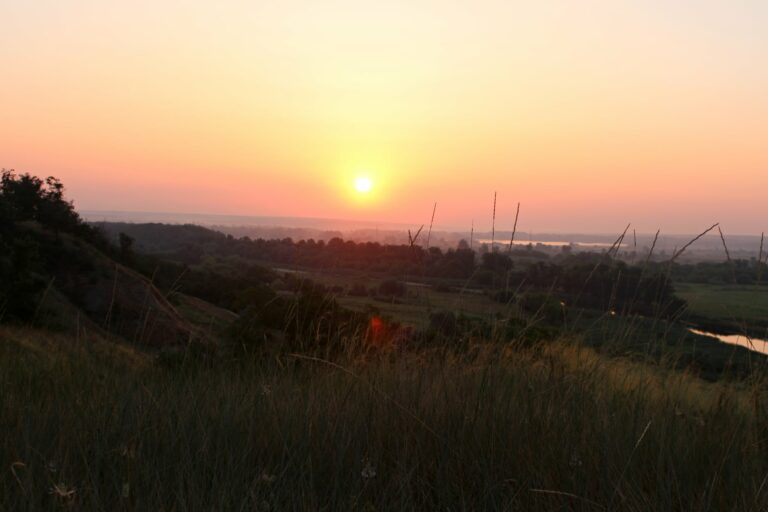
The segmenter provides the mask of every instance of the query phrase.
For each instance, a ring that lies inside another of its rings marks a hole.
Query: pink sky
[[[0,67],[5,72],[0,88],[0,166],[61,178],[80,209],[331,217],[417,223],[428,221],[433,202],[438,201],[437,226],[489,225],[493,191],[499,191],[498,224],[510,228],[518,200],[523,203],[520,229],[539,231],[616,232],[630,222],[640,231],[695,232],[718,220],[729,233],[756,233],[768,229],[768,65],[768,9],[766,2],[620,2],[493,2],[451,3],[434,0],[418,2],[283,2],[133,2],[120,5],[85,0],[65,2],[9,2],[0,7]],[[363,174],[375,183],[369,194],[355,193],[352,183]]]

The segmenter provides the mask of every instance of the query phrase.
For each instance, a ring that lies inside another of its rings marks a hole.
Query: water
[[[293,269],[281,268],[274,267],[273,269],[275,272],[287,274],[303,275],[307,275],[309,273],[306,271]]]
[[[768,340],[756,338],[747,338],[746,336],[737,334],[731,335],[718,334],[694,329],[689,329],[689,331],[695,334],[707,336],[715,338],[725,343],[741,346],[760,353],[768,355]]]
[[[571,246],[579,247],[602,248],[609,248],[613,246],[613,243],[603,242],[574,242],[562,240],[549,241],[547,240],[515,240],[513,243],[514,246],[525,246],[532,244],[533,246],[540,245],[552,247]],[[494,243],[497,246],[505,246],[509,245],[509,241],[496,239]],[[490,244],[492,239],[478,239],[477,241],[482,244]],[[628,244],[624,243],[621,247],[625,248]]]

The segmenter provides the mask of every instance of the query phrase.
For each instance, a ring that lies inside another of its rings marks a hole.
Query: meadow
[[[281,354],[214,363],[182,358],[172,366],[156,364],[145,352],[98,338],[71,339],[46,331],[1,327],[0,386],[2,390],[0,457],[5,469],[0,475],[0,509],[5,510],[732,510],[764,510],[768,505],[768,447],[765,442],[768,412],[764,379],[708,383],[679,371],[603,357],[566,339],[530,349],[515,344],[474,344],[465,350],[433,349],[415,353],[372,351],[348,341],[345,353],[331,362],[319,355]]]
[[[376,291],[384,281],[388,280],[387,276],[378,275],[362,272],[299,270],[286,269],[272,266],[273,270],[278,274],[284,276],[297,275],[319,284],[332,292],[340,304],[352,310],[363,312],[375,309],[378,313],[406,325],[421,328],[427,327],[430,322],[430,314],[439,311],[451,311],[458,315],[464,315],[481,320],[492,321],[497,317],[508,316],[514,311],[509,304],[501,303],[490,298],[481,290],[470,287],[463,280],[431,279],[416,279],[416,281],[403,281],[403,295],[394,296],[376,295]],[[369,292],[364,295],[349,294],[349,290],[357,285]]]
[[[687,302],[687,308],[690,316],[698,321],[704,326],[731,333],[740,333],[747,332],[759,337],[768,338],[768,295],[764,285],[684,283],[676,284],[677,294]]]

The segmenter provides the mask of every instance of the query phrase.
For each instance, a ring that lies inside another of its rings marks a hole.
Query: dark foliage
[[[498,301],[509,302],[515,298],[515,290],[538,290],[555,294],[558,304],[561,300],[575,306],[628,313],[673,315],[684,303],[675,298],[671,280],[663,267],[651,265],[646,268],[631,266],[603,255],[591,253],[563,254],[556,262],[530,259],[531,249],[522,248],[509,252],[482,252],[478,265],[475,252],[463,245],[460,249],[443,251],[438,248],[429,248],[361,243],[334,238],[328,242],[309,240],[252,240],[246,237],[239,239],[197,226],[181,226],[108,224],[104,227],[114,233],[125,233],[135,238],[137,245],[145,251],[185,264],[199,266],[211,258],[240,258],[244,261],[259,261],[318,269],[362,270],[385,277],[385,288],[377,291],[382,298],[400,297],[406,291],[398,289],[395,282],[409,276],[424,278],[439,278],[459,286],[469,285],[494,290]],[[226,307],[231,307],[204,286],[195,285],[195,278],[190,276],[187,291]],[[361,296],[370,294],[362,285],[351,288],[350,295]],[[518,257],[527,259],[529,265],[518,270],[512,260]]]
[[[326,242],[311,239],[296,241],[289,238],[268,240],[244,237],[239,239],[198,226],[189,225],[173,226],[158,224],[135,224],[103,223],[98,225],[113,233],[116,238],[120,232],[135,238],[137,251],[160,256],[167,259],[191,265],[200,264],[207,256],[224,257],[238,256],[244,259],[317,269],[337,269],[360,270],[399,276],[413,275],[457,279],[466,279],[472,276],[475,266],[475,252],[468,249],[449,250],[444,252],[437,248],[432,248],[428,251],[419,246],[399,245],[384,245],[373,242],[356,242],[334,238]]]
[[[708,284],[768,284],[768,266],[765,261],[759,262],[754,258],[750,260],[739,259],[725,262],[699,262],[692,264],[684,264],[674,263],[671,267],[667,264],[659,263],[653,264],[657,268],[662,269],[667,268],[674,281]]]
[[[384,296],[389,297],[402,297],[406,294],[406,289],[405,285],[401,282],[394,280],[384,280],[379,286],[379,293]]]
[[[671,278],[657,270],[651,270],[602,257],[594,263],[581,256],[573,256],[564,260],[562,264],[538,263],[530,266],[524,274],[515,277],[518,281],[526,286],[542,290],[548,290],[557,301],[568,305],[609,311],[668,317],[678,312],[686,304],[674,295],[674,290]]]
[[[50,266],[56,263],[59,242],[58,233],[66,233],[103,248],[107,247],[106,241],[97,229],[84,223],[75,211],[72,203],[64,199],[64,187],[58,179],[51,177],[44,180],[29,174],[17,175],[14,171],[3,169],[0,178],[0,320],[27,321],[33,319],[40,301],[42,292],[50,281]],[[36,225],[57,235],[55,241],[43,241],[32,235]]]
[[[278,296],[270,290],[252,290],[243,297],[247,305],[238,318],[230,327],[228,339],[232,348],[238,353],[251,353],[261,351],[274,337],[279,337],[283,350],[308,352],[319,351],[326,353],[343,349],[339,343],[367,333],[367,315],[353,312],[341,307],[323,286],[305,280],[300,282],[298,289],[291,296]]]

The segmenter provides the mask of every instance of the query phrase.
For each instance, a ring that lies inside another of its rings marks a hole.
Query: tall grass
[[[599,356],[566,340],[537,348],[475,344],[460,352],[444,348],[404,354],[350,348],[333,363],[279,352],[251,360],[207,365],[191,363],[168,369],[139,358],[131,363],[99,350],[96,340],[82,340],[80,348],[64,337],[41,347],[45,333],[8,329],[0,330],[0,465],[0,510],[80,509],[84,510],[765,510],[768,506],[767,400],[762,381],[709,384],[681,373]]]

